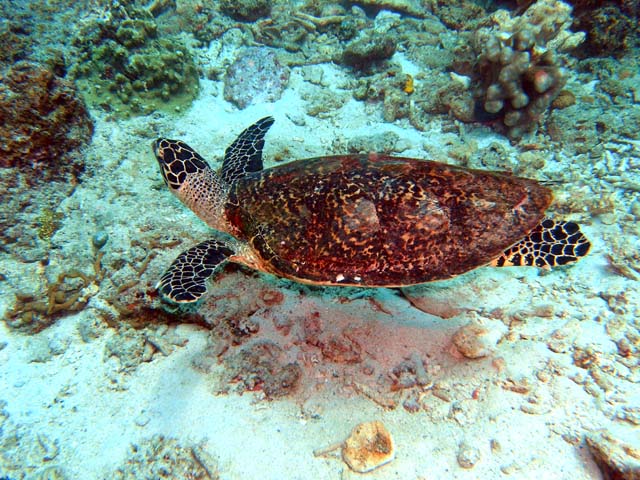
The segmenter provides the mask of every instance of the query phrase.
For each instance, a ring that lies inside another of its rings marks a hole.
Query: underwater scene
[[[336,480],[514,479],[640,480],[640,4],[637,0],[82,0],[0,1],[0,480],[107,479]]]

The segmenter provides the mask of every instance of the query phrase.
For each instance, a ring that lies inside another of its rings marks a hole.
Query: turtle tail
[[[489,264],[500,267],[505,266],[534,266],[544,268],[573,263],[588,253],[591,245],[576,223],[564,221],[557,221],[550,219],[545,219],[523,239],[503,252],[504,253]]]

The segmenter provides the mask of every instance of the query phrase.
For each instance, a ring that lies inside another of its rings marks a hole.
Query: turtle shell
[[[533,180],[518,178],[508,173],[474,170],[430,161],[372,154],[321,157],[293,162],[247,175],[232,185],[224,213],[236,236],[249,244],[262,261],[261,268],[271,273],[309,283],[326,285],[403,286],[449,278],[490,262],[540,223],[552,199],[550,190]]]

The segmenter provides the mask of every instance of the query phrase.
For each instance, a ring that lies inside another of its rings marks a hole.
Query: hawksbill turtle
[[[484,265],[548,267],[570,263],[587,254],[591,245],[575,223],[544,218],[544,213],[552,200],[551,190],[535,181],[514,176],[509,173],[474,170],[437,162],[375,154],[327,156],[296,161],[263,170],[262,153],[266,133],[274,122],[273,117],[265,117],[243,131],[226,150],[221,171],[215,172],[198,153],[182,141],[161,138],[152,143],[166,186],[203,221],[222,234],[194,246],[177,257],[158,283],[158,291],[167,300],[179,303],[195,302],[206,293],[206,280],[226,261],[241,263],[258,270],[308,284],[378,287],[400,287],[449,278]]]

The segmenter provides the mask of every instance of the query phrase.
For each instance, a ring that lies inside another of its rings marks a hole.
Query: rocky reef
[[[611,1],[579,0],[570,0],[574,7],[574,16],[573,29],[586,32],[584,48],[579,54],[584,57],[592,55],[603,56],[621,56],[631,48],[640,44],[638,22],[640,15],[640,6],[636,0],[615,0]]]

